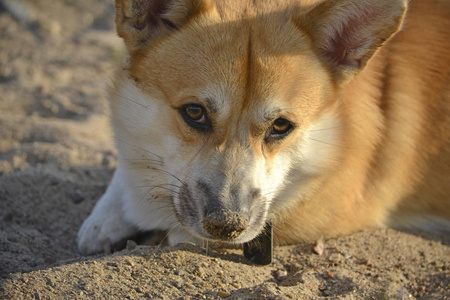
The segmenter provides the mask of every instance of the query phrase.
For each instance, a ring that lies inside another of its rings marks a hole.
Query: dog
[[[212,241],[234,244],[250,243],[263,234],[267,224],[272,224],[275,245],[315,241],[375,227],[414,228],[431,231],[450,232],[450,43],[450,2],[445,0],[325,0],[115,0],[117,33],[124,40],[126,51],[123,65],[116,73],[109,96],[112,122],[118,154],[118,166],[108,188],[80,229],[78,235],[78,248],[84,255],[110,251],[115,245],[140,231],[159,229],[168,231],[168,243]]]

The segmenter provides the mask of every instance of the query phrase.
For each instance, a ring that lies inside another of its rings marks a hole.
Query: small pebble
[[[195,272],[196,275],[200,276],[200,277],[205,275],[205,272],[203,268],[201,267],[199,267]]]
[[[182,288],[185,283],[185,282],[179,279],[172,282],[173,287],[174,286],[178,288],[178,289]]]
[[[74,192],[70,194],[70,198],[74,204],[78,204],[84,201],[85,199],[84,195],[82,194],[80,190],[75,190]]]
[[[323,255],[324,249],[324,245],[323,241],[319,240],[314,243],[312,251],[316,254],[320,256]]]
[[[126,245],[126,249],[128,250],[132,250],[136,248],[137,247],[137,243],[136,242],[132,240],[128,240]]]
[[[218,294],[219,297],[223,298],[227,298],[231,296],[231,294],[227,292],[223,291],[219,291]]]
[[[47,280],[46,284],[52,287],[55,287],[55,283],[54,282],[51,278],[47,278]]]
[[[335,254],[331,254],[329,258],[329,261],[336,264],[341,262],[342,258],[342,256],[340,254],[336,253]]]
[[[288,272],[286,270],[282,269],[275,271],[275,276],[278,281],[282,281],[283,280],[288,276]]]
[[[125,261],[126,264],[130,266],[134,266],[134,262],[129,258],[128,257]]]
[[[364,264],[366,265],[370,268],[374,267],[373,263],[368,259],[366,259],[363,261],[363,265]]]

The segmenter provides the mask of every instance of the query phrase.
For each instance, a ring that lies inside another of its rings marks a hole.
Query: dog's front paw
[[[119,171],[116,171],[112,181],[107,190],[95,206],[90,216],[83,223],[78,233],[78,246],[79,250],[82,254],[87,255],[103,252],[110,253],[114,250],[119,250],[124,248],[127,239],[131,238],[137,233],[137,229],[131,224],[125,220],[123,206],[122,202],[125,197],[123,193],[125,188],[122,184],[123,180]]]
[[[136,229],[131,225],[124,221],[120,215],[117,219],[109,215],[100,213],[95,211],[85,220],[78,233],[78,247],[80,252],[84,255],[89,255],[103,252],[107,253],[124,248],[126,241],[131,238],[136,234]]]

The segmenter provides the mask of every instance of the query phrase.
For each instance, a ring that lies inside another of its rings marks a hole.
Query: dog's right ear
[[[152,41],[173,31],[178,29],[195,16],[203,12],[209,11],[215,7],[212,0],[115,0],[116,14],[116,19],[115,19],[118,35],[123,38],[130,53],[138,50]]]

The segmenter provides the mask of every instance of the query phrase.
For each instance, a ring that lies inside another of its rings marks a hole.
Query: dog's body
[[[450,26],[450,2],[443,0],[411,1],[404,23],[405,0],[377,0],[305,1],[269,0],[264,1],[230,0],[116,0],[118,34],[125,39],[130,58],[125,69],[118,72],[111,95],[112,120],[119,156],[119,166],[108,189],[79,231],[79,248],[84,253],[99,252],[140,230],[169,229],[169,244],[200,239],[245,243],[256,237],[269,220],[274,224],[275,243],[281,244],[315,240],[377,226],[409,226],[432,230],[449,230],[450,206],[450,50],[448,41]]]

